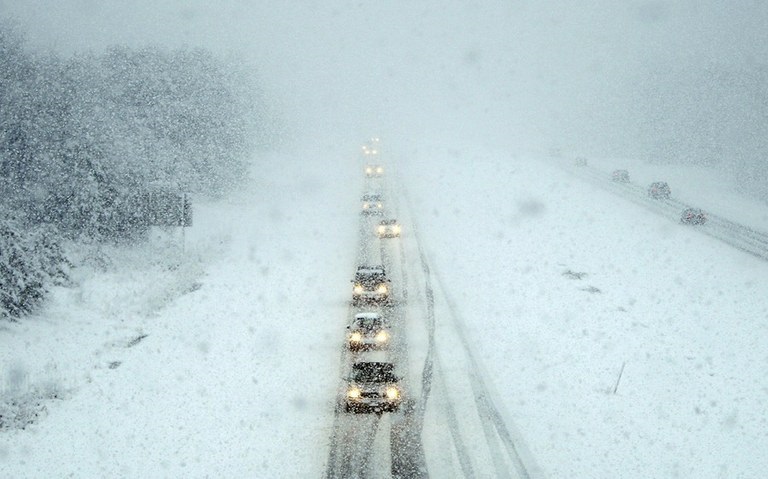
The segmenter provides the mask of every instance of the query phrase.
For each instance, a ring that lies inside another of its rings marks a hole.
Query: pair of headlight
[[[389,386],[385,389],[384,394],[388,400],[393,401],[399,399],[400,395],[400,392],[398,388],[394,386]],[[348,399],[353,400],[357,400],[361,398],[362,392],[359,387],[350,387],[347,391],[346,395]]]

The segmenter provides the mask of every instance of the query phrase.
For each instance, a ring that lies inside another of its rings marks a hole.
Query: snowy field
[[[444,292],[455,304],[505,416],[512,419],[546,478],[626,477],[762,478],[768,465],[768,329],[768,264],[573,177],[554,160],[533,160],[469,148],[415,153],[397,159],[399,177],[412,200],[411,216]],[[147,249],[121,253],[109,273],[94,267],[77,271],[80,287],[57,290],[40,315],[0,326],[0,383],[4,397],[23,397],[39,390],[54,391],[58,399],[45,399],[39,418],[25,429],[0,431],[0,477],[318,477],[327,458],[338,375],[339,348],[355,255],[361,173],[353,155],[328,149],[271,157],[269,165],[255,171],[249,188],[228,201],[197,206],[194,226],[186,232],[181,253],[179,234],[159,234]],[[712,171],[643,165],[636,170],[618,163],[641,182],[667,179],[676,197],[764,229],[766,206],[741,198]],[[444,361],[450,361],[450,351],[440,351]]]
[[[469,149],[415,155],[414,160],[402,160],[401,172],[420,212],[420,226],[435,269],[447,280],[445,287],[462,313],[472,341],[481,353],[491,380],[546,477],[764,477],[768,459],[768,414],[764,407],[768,392],[768,264],[660,216],[568,175],[556,162],[572,165],[572,159],[536,161]],[[742,218],[765,219],[766,206],[740,198],[713,170],[643,165],[635,171],[630,164],[603,162],[605,169],[628,168],[641,182],[668,179],[676,197],[709,207],[740,211]]]

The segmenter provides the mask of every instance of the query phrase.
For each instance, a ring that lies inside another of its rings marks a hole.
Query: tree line
[[[9,25],[0,23],[0,317],[12,319],[32,310],[39,303],[50,284],[66,281],[68,263],[62,244],[67,240],[92,243],[110,241],[142,240],[148,228],[145,200],[150,191],[161,189],[210,196],[223,196],[244,179],[250,157],[258,144],[266,142],[272,130],[270,117],[251,73],[236,60],[219,57],[206,50],[187,48],[167,50],[156,47],[133,48],[118,45],[100,53],[85,53],[65,58],[49,53],[36,53],[27,48],[22,34]]]

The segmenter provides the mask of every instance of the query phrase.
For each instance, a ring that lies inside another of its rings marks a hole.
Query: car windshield
[[[366,330],[377,329],[383,327],[383,320],[378,317],[375,318],[369,317],[356,318],[356,326],[361,329],[368,329]]]
[[[390,383],[397,382],[398,380],[394,373],[394,365],[390,363],[358,363],[353,366],[352,374],[350,379],[354,382],[359,382],[363,383],[367,382],[384,383]]]
[[[384,274],[380,272],[358,272],[355,277],[355,281],[365,284],[368,284],[384,282],[386,278]]]

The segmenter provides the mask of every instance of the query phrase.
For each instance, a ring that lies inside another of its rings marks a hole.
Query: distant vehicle
[[[376,349],[385,349],[389,345],[391,334],[389,324],[387,320],[382,318],[380,314],[372,312],[356,313],[353,323],[347,327],[348,331],[347,336],[347,344],[350,350],[356,351]]]
[[[361,200],[362,204],[362,208],[361,213],[364,215],[374,215],[378,216],[383,215],[383,204],[381,195],[376,193],[370,193],[362,196]]]
[[[611,175],[611,180],[614,182],[627,183],[630,181],[629,172],[623,169],[614,170]]]
[[[688,224],[699,225],[703,224],[707,221],[707,217],[704,211],[700,209],[696,208],[686,208],[681,214],[681,223]]]
[[[376,231],[379,238],[392,238],[399,237],[401,233],[401,226],[398,224],[396,219],[389,219],[387,220],[382,220],[377,227]]]
[[[584,157],[576,157],[574,161],[575,166],[584,167],[588,165],[588,159]]]
[[[395,375],[394,364],[387,362],[359,362],[353,364],[351,374],[347,379],[344,403],[345,412],[368,413],[372,412],[379,413],[397,411],[402,401],[402,391],[399,383],[400,378]]]
[[[671,190],[668,184],[665,182],[660,181],[651,183],[648,190],[648,194],[651,198],[658,199],[669,199],[671,195]]]
[[[374,164],[370,164],[365,166],[365,173],[366,177],[379,177],[383,176],[384,172],[383,166]]]
[[[380,154],[380,139],[377,137],[372,138],[362,146],[362,152],[365,158],[366,157],[376,156]]]
[[[372,266],[362,265],[358,267],[353,280],[353,304],[372,303],[381,303],[389,300],[389,285],[390,281],[387,277],[384,267],[380,265]]]

